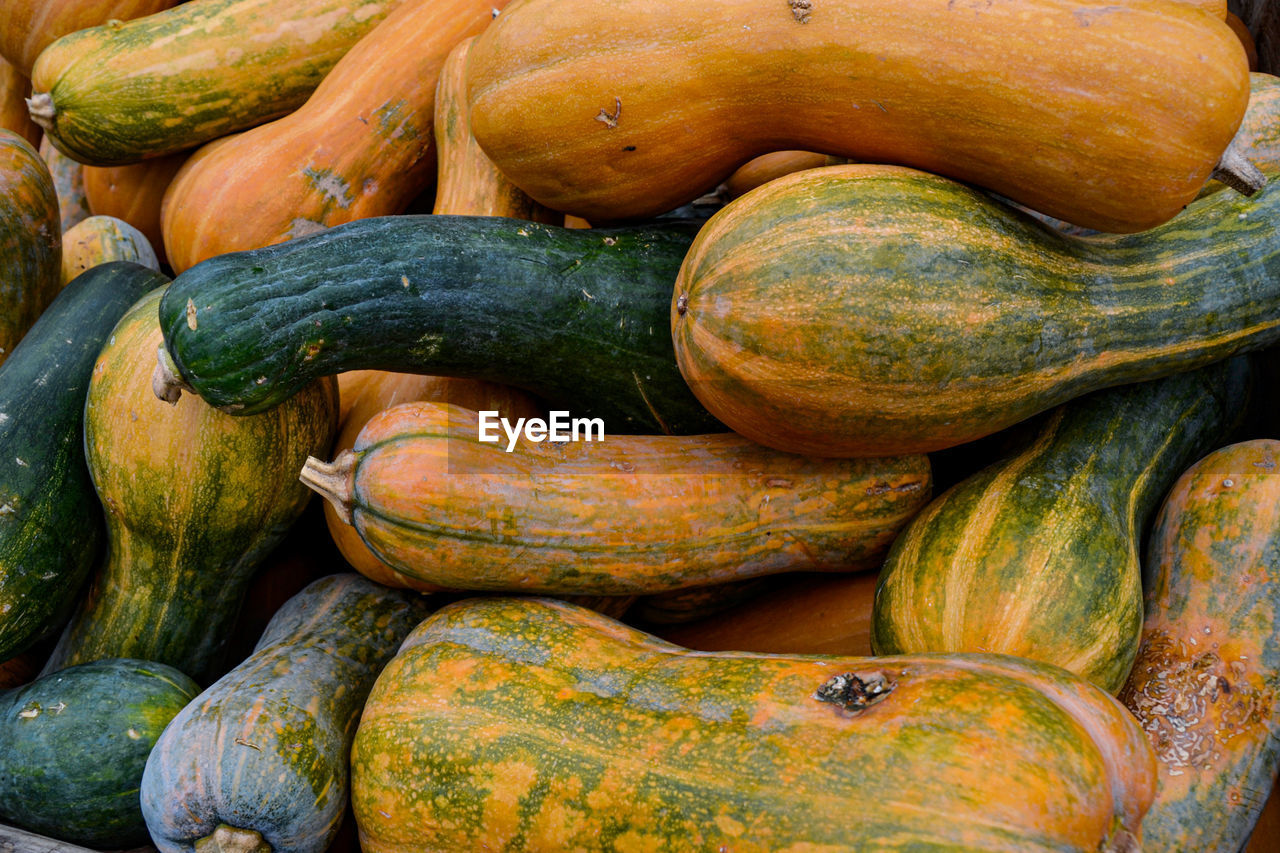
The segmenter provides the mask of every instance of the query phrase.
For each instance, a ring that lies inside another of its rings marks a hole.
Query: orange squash
[[[0,57],[0,128],[11,130],[24,138],[34,147],[40,147],[42,135],[41,129],[31,120],[24,100],[30,92],[30,82],[11,64]]]
[[[760,185],[783,175],[806,169],[839,164],[845,159],[815,152],[791,150],[766,153],[752,159],[735,170],[724,183],[724,193],[727,199],[733,199]]]
[[[482,381],[368,370],[338,374],[338,385],[341,404],[338,435],[333,450],[335,454],[351,449],[364,425],[378,413],[396,404],[419,401],[449,402],[476,410],[495,410],[510,418],[536,416],[542,413],[537,401],[526,392],[504,385]],[[414,589],[425,593],[443,588],[398,571],[373,554],[362,540],[355,527],[345,521],[330,502],[324,501],[324,513],[328,529],[343,557],[360,573],[387,586]]]
[[[474,42],[468,69],[473,134],[500,170],[542,204],[598,222],[650,216],[671,210],[717,186],[741,163],[768,150],[805,149],[858,160],[909,166],[975,184],[1074,224],[1107,231],[1135,232],[1169,220],[1193,198],[1225,152],[1248,103],[1248,67],[1243,45],[1225,22],[1179,0],[1034,0],[1012,3],[870,0],[821,6],[805,0],[715,0],[691,5],[668,0],[524,0],[503,14]]]
[[[349,50],[301,107],[286,116],[196,152],[175,179],[165,198],[162,217],[166,252],[176,273],[206,258],[227,252],[260,248],[356,219],[399,213],[434,180],[436,165],[432,130],[436,82],[446,56],[459,40],[479,32],[492,20],[494,0],[407,0]]]
[[[852,657],[693,652],[578,607],[539,599],[475,598],[444,607],[418,625],[377,680],[364,708],[352,748],[352,803],[365,853],[437,850],[728,851],[951,851],[957,853],[1134,853],[1155,780],[1151,749],[1133,720],[1111,697],[1054,667],[1003,656]]]
[[[0,363],[5,359],[61,289],[61,234],[58,203],[52,177],[36,149],[16,133],[0,127]]]
[[[143,234],[161,262],[168,260],[164,250],[161,226],[161,205],[166,191],[188,157],[186,152],[154,158],[130,165],[102,167],[96,166],[84,166],[82,171],[84,188],[90,211],[94,215],[109,215],[129,223]]]
[[[927,456],[837,460],[778,454],[731,433],[692,436],[609,435],[603,440],[574,440],[544,443],[531,439],[509,445],[484,442],[478,412],[447,404],[415,402],[386,409],[364,426],[352,452],[340,454],[332,465],[309,458],[301,479],[330,500],[379,557],[402,573],[446,588],[579,595],[623,595],[653,593],[790,571],[849,571],[877,566],[895,535],[927,501],[931,484]]]
[[[437,147],[437,168],[436,193],[433,214],[503,216],[560,225],[564,215],[540,205],[502,175],[476,142],[470,130],[470,111],[466,96],[466,60],[474,37],[468,37],[454,46],[441,69],[435,96],[434,130]]]
[[[64,285],[91,267],[113,261],[131,261],[159,272],[159,263],[154,251],[142,233],[124,221],[110,216],[91,216],[73,225],[63,236],[62,269],[62,281]]]

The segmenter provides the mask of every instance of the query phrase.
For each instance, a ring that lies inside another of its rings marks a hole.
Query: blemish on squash
[[[18,713],[18,717],[24,719],[33,719],[38,717],[40,713],[40,706],[35,703],[30,704]]]
[[[197,331],[197,310],[192,299],[189,297],[186,307],[186,323],[191,331]]]
[[[678,315],[682,316],[686,314],[689,298],[687,294],[681,294],[678,298],[676,304],[676,310]]]
[[[845,712],[856,713],[864,710],[884,700],[898,685],[882,673],[875,673],[866,679],[854,673],[846,673],[834,676],[819,687],[813,697],[819,701],[836,705]]]
[[[257,751],[261,751],[261,748],[255,744],[237,736],[233,741],[237,744],[251,748]]]
[[[597,121],[603,122],[609,130],[618,127],[621,111],[621,104],[620,99],[615,95],[615,107],[613,113],[609,113],[605,108],[601,108],[599,114],[595,117]]]
[[[127,736],[132,740],[140,740],[142,736],[137,730],[133,728],[129,728],[126,732]]]
[[[401,279],[402,286],[407,289],[410,285],[410,282],[407,276],[403,275],[402,274]]]
[[[349,186],[346,181],[329,169],[315,169],[307,166],[302,172],[316,190],[342,208],[346,209],[351,205],[352,199]]]
[[[811,0],[788,0],[789,6],[795,21],[801,24],[805,24],[809,22],[812,11],[812,4]]]

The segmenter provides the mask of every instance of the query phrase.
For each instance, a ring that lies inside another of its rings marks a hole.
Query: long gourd
[[[893,544],[879,578],[872,627],[872,649],[878,654],[985,651],[1016,655],[1055,663],[1115,694],[1124,684],[1138,649],[1142,623],[1141,543],[1164,492],[1188,465],[1226,441],[1230,430],[1243,416],[1250,376],[1247,358],[1237,358],[1185,374],[1105,390],[1063,405],[1047,416],[1025,446],[946,491],[915,517]]]
[[[677,225],[605,230],[576,230],[497,217],[424,215],[369,218],[264,249],[213,257],[179,275],[160,304],[166,394],[186,384],[211,405],[240,414],[258,413],[275,406],[314,378],[356,368],[493,380],[523,388],[568,408],[576,417],[602,417],[606,434],[711,432],[720,428],[691,394],[675,364],[667,316],[672,286],[693,235],[689,227]]]
[[[1249,65],[1242,44],[1224,21],[1176,0],[1041,0],[1013,3],[865,0],[818,5],[810,0],[712,0],[692,5],[666,0],[524,0],[476,38],[469,63],[472,132],[500,170],[537,201],[595,222],[649,216],[677,207],[711,189],[752,156],[779,149],[811,150],[864,162],[898,163],[982,186],[1076,225],[1118,232],[1140,231],[1168,220],[1195,196],[1227,147],[1247,106]]]
[[[3,661],[60,628],[103,550],[104,534],[101,507],[93,488],[83,449],[84,403],[95,361],[117,321],[143,294],[168,282],[166,277],[140,265],[120,261],[97,266],[66,285],[0,368],[0,653]]]
[[[691,652],[574,605],[536,599],[476,598],[442,608],[414,629],[377,681],[367,700],[352,750],[352,798],[362,849],[370,853],[440,850],[818,850],[1079,851],[1133,851],[1154,780],[1153,756],[1134,720],[1110,696],[1056,668],[1003,656],[917,656],[872,658]]]
[[[1155,800],[1143,823],[1143,836],[1150,849],[1235,853],[1249,840],[1280,766],[1280,638],[1275,629],[1280,613],[1280,441],[1257,438],[1218,449],[1187,469],[1166,496],[1149,541],[1144,568],[1146,610],[1137,662],[1120,696],[1147,734],[1157,757],[1158,779]]]
[[[898,530],[927,502],[931,489],[926,456],[860,460],[812,459],[770,451],[731,433],[692,436],[586,436],[574,426],[577,441],[503,444],[482,442],[479,414],[450,404],[419,402],[387,408],[365,425],[353,448],[329,464],[309,458],[301,479],[326,497],[379,558],[399,572],[445,588],[571,594],[622,595],[657,592],[788,571],[846,571],[876,567]]]
[[[82,163],[99,166],[125,164],[186,149],[283,115],[300,106],[347,50],[396,6],[400,0],[191,0],[174,7],[126,22],[109,22],[64,34],[41,51],[31,72],[33,94],[28,101],[30,113],[60,150]]]
[[[1198,200],[1167,225],[1133,235],[1067,236],[964,185],[934,175],[893,166],[845,165],[803,171],[771,182],[728,204],[702,228],[682,268],[671,305],[673,335],[682,373],[701,402],[730,428],[769,446],[794,452],[833,455],[877,455],[940,450],[990,434],[1090,391],[1187,370],[1280,340],[1280,179],[1251,198],[1223,191]]]

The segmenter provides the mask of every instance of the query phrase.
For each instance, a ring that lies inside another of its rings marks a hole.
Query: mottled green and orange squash
[[[414,630],[374,684],[359,725],[352,752],[352,800],[362,848],[369,853],[439,850],[787,850],[1132,851],[1154,787],[1154,760],[1139,727],[1112,697],[1056,668],[1003,656],[836,657],[692,652],[584,609],[541,599],[492,598],[463,601],[441,609]]]
[[[77,845],[116,849],[136,847],[149,841],[137,793],[148,756],[168,723],[200,690],[187,675],[169,666],[148,661],[119,658],[90,662],[39,678],[19,688],[0,694],[0,821]]]
[[[436,83],[448,52],[461,40],[480,32],[507,0],[406,0],[364,37],[333,68],[303,105],[284,117],[244,132],[225,144],[194,153],[165,196],[163,219],[164,242],[173,269],[178,273],[211,256],[270,245],[356,219],[400,213],[436,179],[436,152],[433,129]]]
[[[102,657],[137,657],[175,665],[203,685],[220,673],[230,630],[253,572],[299,517],[310,494],[297,480],[297,471],[309,455],[328,450],[336,428],[336,383],[330,378],[311,385],[289,403],[259,417],[231,417],[188,395],[171,405],[154,396],[151,379],[161,335],[156,312],[162,289],[141,298],[121,319],[95,363],[85,406],[84,444],[92,482],[106,512],[107,553],[46,667],[47,671]]]
[[[563,214],[540,205],[503,176],[476,142],[470,128],[470,113],[466,90],[466,60],[474,35],[460,41],[451,51],[440,70],[435,96],[434,131],[437,149],[436,191],[433,212],[439,214],[501,216],[555,224],[563,223]]]
[[[674,343],[682,374],[703,405],[729,427],[763,444],[791,452],[834,455],[880,455],[941,450],[989,435],[1091,391],[1190,370],[1280,340],[1280,179],[1250,198],[1223,191],[1195,201],[1168,224],[1138,234],[1071,237],[964,185],[928,173],[883,165],[839,165],[785,175],[729,203],[701,229],[681,268],[671,307]]]
[[[1250,77],[1250,99],[1247,111],[1233,143],[1257,169],[1269,175],[1280,170],[1280,77],[1261,72],[1251,72]],[[1201,196],[1226,187],[1218,180],[1210,180],[1201,191]]]
[[[177,714],[152,751],[141,779],[141,807],[151,839],[162,853],[198,850],[223,838],[251,839],[269,850],[324,853],[335,837],[348,802],[349,753],[363,703],[377,676],[407,635],[430,611],[430,601],[413,593],[388,589],[352,572],[317,579],[284,604],[270,621],[252,654],[200,694]]]
[[[33,146],[37,147],[41,144],[42,134],[40,129],[31,119],[27,110],[25,99],[30,93],[30,81],[10,63],[0,57],[0,128],[12,131],[25,139]]]
[[[1115,694],[1124,684],[1138,649],[1142,625],[1141,545],[1151,519],[1167,489],[1192,462],[1226,442],[1245,412],[1250,380],[1248,359],[1239,358],[1162,379],[1104,390],[1063,405],[1047,415],[1026,446],[962,481],[932,501],[895,540],[879,576],[871,638],[876,654],[986,651],[1017,655],[1057,664]]]
[[[1194,197],[1222,157],[1249,99],[1245,49],[1225,21],[1179,0],[1032,0],[1031,4],[916,0],[908,6],[886,0],[816,5],[806,0],[712,0],[691,6],[670,0],[523,0],[476,38],[468,69],[473,134],[498,168],[538,202],[597,222],[651,216],[677,207],[712,189],[749,158],[774,150],[803,149],[866,162],[898,163],[981,186],[1076,225],[1132,233],[1166,222]]]
[[[0,128],[0,257],[3,261],[0,265],[0,364],[5,359],[61,288],[61,233],[58,201],[52,178],[44,161],[28,141],[14,132]]]
[[[168,262],[163,241],[162,206],[167,190],[190,156],[187,151],[153,158],[134,164],[107,167],[87,166],[82,167],[82,177],[87,203],[92,214],[112,216],[130,224],[144,235],[161,262]]]
[[[63,154],[54,147],[48,138],[43,138],[38,149],[52,176],[59,204],[61,219],[61,229],[64,234],[77,223],[91,215],[85,190],[83,165]]]
[[[144,235],[130,224],[114,217],[101,215],[88,217],[72,226],[63,236],[62,277],[64,284],[94,266],[113,261],[130,261],[159,272],[159,262],[154,251]]]
[[[381,411],[397,404],[418,401],[447,402],[477,411],[495,411],[510,419],[543,416],[543,409],[532,395],[506,385],[473,380],[369,370],[346,372],[337,376],[341,409],[338,434],[333,446],[333,455],[352,449],[363,426]],[[329,501],[324,501],[324,515],[329,532],[342,555],[352,567],[365,576],[388,586],[430,592],[441,588],[389,566],[368,549],[357,531]]]
[[[562,594],[617,595],[651,593],[789,571],[846,571],[876,566],[898,530],[927,502],[930,490],[928,459],[923,456],[850,461],[817,459],[775,453],[730,433],[695,436],[604,436],[574,427],[579,440],[552,443],[520,440],[509,453],[507,441],[481,442],[478,413],[446,403],[416,402],[385,409],[366,424],[353,448],[330,463],[308,459],[301,478],[331,501],[378,558],[400,572],[446,588]]]
[[[186,149],[285,115],[302,105],[339,59],[402,0],[192,0],[141,18],[84,28],[60,37],[42,50],[32,71],[31,114],[64,153],[87,165],[121,165]]]
[[[0,18],[0,55],[29,77],[40,52],[57,38],[85,28],[142,17],[177,5],[182,0],[5,0],[5,15]]]
[[[1280,441],[1259,438],[1221,448],[1187,468],[1165,498],[1149,541],[1144,568],[1146,610],[1138,659],[1120,697],[1146,732],[1156,753],[1159,774],[1155,801],[1143,824],[1144,842],[1153,850],[1191,850],[1215,853],[1240,850],[1249,838],[1280,767],[1280,611]]]

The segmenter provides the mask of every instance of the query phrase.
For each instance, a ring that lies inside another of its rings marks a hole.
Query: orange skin
[[[148,15],[176,5],[181,0],[4,0],[4,15],[0,17],[0,56],[12,63],[25,76],[30,76],[37,57],[42,50],[60,36],[85,28],[103,24],[110,20],[127,20]]]
[[[166,262],[161,229],[161,204],[167,189],[188,158],[188,153],[179,153],[150,159],[131,165],[103,167],[84,166],[82,172],[83,185],[90,212],[94,215],[109,215],[125,221],[139,230],[145,236],[161,262]]]
[[[52,176],[36,149],[21,136],[6,129],[0,129],[0,258],[5,259],[0,266],[0,363],[4,360],[61,289],[61,233],[59,208]]]
[[[34,147],[39,147],[41,142],[41,129],[31,121],[24,98],[30,94],[30,81],[11,64],[0,57],[0,128],[11,130],[23,137]]]
[[[448,52],[462,39],[477,33],[490,22],[495,4],[489,0],[406,0],[343,56],[302,106],[284,117],[199,149],[175,180],[165,198],[162,217],[165,246],[174,270],[178,273],[213,255],[268,246],[352,220],[399,213],[431,184],[436,172],[436,149],[432,132],[436,82]]]

